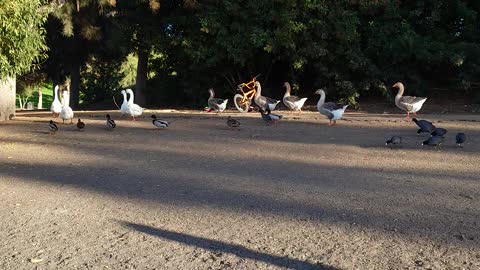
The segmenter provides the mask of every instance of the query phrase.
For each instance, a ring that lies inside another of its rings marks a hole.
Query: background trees
[[[80,103],[97,103],[103,99],[108,99],[122,87],[136,88],[139,103],[154,106],[170,105],[205,106],[206,88],[215,87],[219,95],[232,95],[237,84],[261,73],[260,79],[267,95],[278,98],[283,95],[282,82],[291,81],[297,94],[310,96],[316,88],[325,87],[330,97],[355,106],[359,97],[391,98],[390,85],[397,81],[404,81],[410,94],[469,96],[480,102],[477,78],[480,74],[479,19],[480,4],[475,0],[400,1],[396,0],[338,1],[317,0],[313,1],[287,0],[226,0],[222,1],[142,0],[130,1],[90,0],[86,1],[66,0],[65,5],[50,16],[47,27],[49,52],[49,59],[43,66],[54,83],[69,75],[72,79],[72,105]]]
[[[38,0],[4,0],[0,2],[0,121],[8,119],[14,114],[15,104],[15,82],[13,78],[33,69],[32,65],[38,64],[46,58],[47,47],[45,44],[45,31],[43,24],[47,16],[50,9],[48,6],[44,6],[44,1]]]

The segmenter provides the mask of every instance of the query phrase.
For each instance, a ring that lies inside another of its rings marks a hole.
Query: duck
[[[401,82],[397,82],[391,87],[396,88],[398,88],[398,92],[396,96],[395,97],[395,105],[402,110],[406,111],[408,113],[407,114],[406,118],[410,118],[410,113],[413,113],[414,117],[416,117],[416,113],[420,110],[427,99],[427,98],[423,97],[409,96],[403,96],[404,90],[404,86]]]
[[[152,123],[155,127],[163,129],[168,127],[169,126],[169,122],[163,120],[157,119],[156,115],[151,115],[152,121]]]
[[[70,124],[73,124],[73,118],[74,114],[72,109],[69,105],[69,101],[67,95],[67,90],[63,91],[63,98],[64,104],[61,110],[60,115],[60,116],[63,120],[63,124],[65,124],[65,120],[69,120],[71,121]]]
[[[420,133],[425,132],[431,133],[435,128],[435,126],[430,122],[426,120],[418,120],[415,118],[412,119],[412,121],[420,128],[417,132],[417,135],[420,135]]]
[[[114,129],[116,127],[116,123],[115,122],[108,113],[107,115],[106,113],[106,119],[107,119],[106,123],[109,128]]]
[[[259,110],[261,114],[263,120],[269,125],[272,123],[275,124],[281,119],[284,117],[282,115],[272,114],[268,106],[266,111],[260,108]]]
[[[430,146],[434,146],[435,148],[436,149],[442,145],[444,138],[440,136],[432,136],[434,137],[430,137],[429,139],[422,142],[422,146],[426,145]]]
[[[267,97],[261,95],[261,85],[259,81],[256,81],[255,83],[256,89],[256,93],[254,99],[255,104],[260,107],[264,112],[265,110],[266,112],[267,106],[270,111],[273,111],[278,103],[280,103],[280,100],[277,100]]]
[[[228,116],[226,123],[228,127],[233,128],[231,129],[238,128],[239,128],[241,124],[238,120],[235,119],[230,116]]]
[[[329,126],[335,125],[337,120],[341,119],[348,105],[343,106],[343,107],[333,102],[329,102],[325,103],[325,97],[326,95],[324,90],[323,89],[319,89],[313,94],[319,94],[320,98],[317,104],[317,110],[322,114],[326,116],[329,120],[330,121]]]
[[[85,123],[81,121],[81,120],[79,117],[77,124],[77,126],[78,130],[83,131],[85,127]]]
[[[121,106],[120,111],[122,115],[127,115],[129,114],[128,103],[127,94],[125,90],[122,90],[121,93],[123,96],[123,102]]]
[[[444,136],[448,131],[446,129],[442,128],[436,128],[431,132],[431,136],[433,137],[435,136],[444,137]]]
[[[391,139],[387,140],[385,145],[401,145],[402,141],[402,137],[400,136],[393,136]]]
[[[49,130],[49,134],[55,134],[58,130],[58,126],[52,121],[54,120],[50,120],[48,128]]]
[[[208,99],[208,104],[209,108],[219,113],[223,112],[226,108],[228,101],[228,99],[223,99],[215,98],[215,93],[212,87],[208,91],[210,95]]]
[[[54,99],[51,105],[51,107],[50,109],[54,117],[58,117],[61,111],[62,107],[62,105],[58,97],[59,86],[57,84],[54,89]]]
[[[463,147],[463,145],[466,140],[466,135],[463,133],[457,133],[456,136],[456,142],[457,146],[462,147]]]
[[[128,114],[131,115],[133,120],[135,121],[135,117],[140,116],[143,114],[144,108],[134,103],[134,94],[132,90],[127,88],[126,93],[130,95],[130,97],[128,100]]]
[[[299,98],[298,96],[294,96],[290,95],[291,93],[291,87],[289,83],[285,81],[284,86],[286,89],[286,91],[283,98],[283,102],[285,106],[291,110],[301,112],[301,109],[308,98]]]

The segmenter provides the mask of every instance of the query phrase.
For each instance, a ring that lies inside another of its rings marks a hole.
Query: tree
[[[42,0],[1,0],[0,5],[0,27],[0,82],[0,120],[6,120],[14,114],[15,104],[15,86],[10,79],[29,71],[46,58],[46,52],[48,48],[45,44],[45,30],[43,26],[48,13],[51,9],[46,6],[46,2]]]

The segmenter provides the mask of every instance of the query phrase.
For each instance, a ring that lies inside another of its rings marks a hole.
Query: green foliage
[[[83,1],[79,10],[75,1],[69,0],[61,12],[56,13],[57,18],[71,18],[73,35],[82,37],[65,43],[48,43],[54,47],[59,44],[58,59],[89,59],[92,55],[109,63],[104,65],[99,59],[85,74],[84,97],[91,102],[112,92],[98,75],[112,73],[113,83],[124,87],[130,86],[136,82],[136,54],[147,51],[149,72],[141,78],[148,78],[147,93],[155,99],[170,102],[188,102],[198,105],[205,103],[206,89],[214,87],[219,96],[228,97],[235,93],[235,86],[260,73],[262,85],[274,99],[283,96],[282,82],[291,81],[294,92],[301,96],[312,96],[314,89],[325,87],[329,89],[329,98],[357,107],[359,96],[385,96],[392,99],[391,85],[398,81],[404,82],[410,94],[429,95],[432,88],[449,88],[454,93],[475,96],[479,86],[477,79],[480,75],[480,33],[479,23],[480,4],[472,0],[409,1],[386,0],[374,1],[329,0],[303,1],[287,0],[283,1],[273,0],[177,1],[146,0],[124,1]]]
[[[81,99],[85,105],[101,101],[105,99],[111,99],[113,95],[119,91],[123,75],[120,71],[121,62],[110,62],[92,57],[81,71],[81,81],[80,86],[81,90]]]
[[[46,1],[41,0],[1,0],[0,5],[0,78],[11,77],[22,74],[32,69],[32,63],[39,63],[45,59],[47,48],[45,44],[45,30],[43,26],[47,16],[47,10],[42,8]]]

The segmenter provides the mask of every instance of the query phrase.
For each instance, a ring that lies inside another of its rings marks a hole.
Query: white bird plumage
[[[215,98],[215,93],[213,89],[214,88],[211,88],[208,90],[210,95],[208,101],[208,106],[215,111],[221,113],[219,112],[223,112],[226,108],[227,102],[228,104],[228,99],[223,99]]]
[[[324,90],[320,89],[315,92],[315,94],[320,94],[320,98],[317,104],[317,110],[322,114],[326,116],[330,121],[329,125],[331,126],[332,125],[336,124],[336,120],[337,120],[341,119],[348,105],[343,106],[343,107],[333,102],[329,102],[325,103],[325,99],[326,95]],[[333,120],[333,124],[332,123]]]
[[[127,88],[126,93],[130,95],[130,97],[128,100],[128,114],[132,116],[134,121],[136,116],[140,116],[143,114],[144,108],[134,103],[134,94],[132,90]]]
[[[122,90],[121,93],[123,97],[123,102],[121,106],[120,111],[122,115],[128,115],[129,113],[127,97],[126,91],[124,90]]]
[[[264,96],[262,96],[261,91],[262,91],[260,82],[256,81],[255,83],[256,87],[256,93],[254,99],[255,104],[257,104],[262,110],[266,111],[267,107],[272,111],[274,110],[276,106],[280,101],[281,100],[277,100]]]
[[[59,87],[57,84],[54,89],[54,99],[51,105],[51,107],[50,109],[53,115],[55,116],[59,114],[61,112],[62,108],[62,104],[59,99],[58,96]]]
[[[414,117],[416,117],[416,113],[420,110],[427,99],[427,98],[423,97],[409,96],[403,96],[404,90],[404,86],[401,82],[397,82],[396,84],[392,86],[394,88],[398,88],[398,92],[396,96],[395,97],[395,103],[397,107],[407,112],[407,116],[405,117],[409,118],[409,114],[412,113],[414,114]]]
[[[292,96],[291,93],[291,87],[289,83],[285,81],[284,86],[286,89],[286,91],[283,98],[283,102],[285,106],[291,110],[296,111],[300,111],[307,99],[308,98],[300,98],[297,96]]]
[[[66,90],[64,91],[63,92],[63,98],[64,104],[60,112],[60,117],[63,119],[63,123],[65,123],[65,120],[69,120],[71,121],[70,124],[73,124],[73,119],[72,121],[74,114],[72,109],[69,105],[68,94]]]

